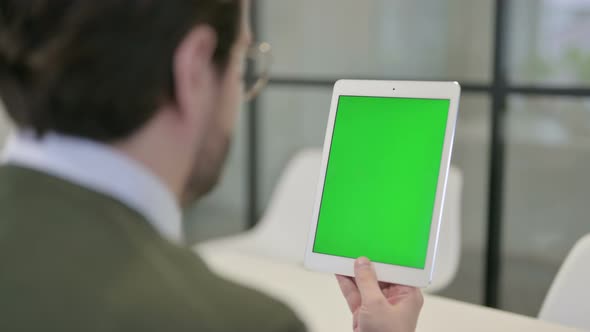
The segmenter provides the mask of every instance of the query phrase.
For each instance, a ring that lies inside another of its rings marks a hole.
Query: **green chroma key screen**
[[[431,224],[450,102],[450,100],[351,96],[340,96],[338,104],[313,251],[317,253],[354,258],[365,256],[376,262],[423,269],[425,265]]]

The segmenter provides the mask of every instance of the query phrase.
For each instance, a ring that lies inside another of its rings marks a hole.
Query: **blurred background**
[[[463,87],[453,164],[463,172],[464,181],[462,208],[462,254],[457,278],[441,295],[481,304],[485,302],[486,253],[491,188],[495,192],[493,205],[498,213],[500,246],[498,306],[503,309],[535,316],[559,266],[577,239],[590,230],[590,100],[590,0],[502,0],[499,9],[495,0],[320,0],[279,1],[259,0],[255,3],[254,24],[257,40],[271,42],[273,50],[272,80],[257,101],[245,109],[223,182],[216,192],[195,208],[187,222],[187,230],[195,241],[242,231],[263,214],[278,178],[293,155],[304,147],[322,147],[333,81],[343,78],[458,80]],[[490,184],[493,139],[496,144],[496,186]],[[493,111],[499,113],[502,127],[492,140]]]
[[[278,178],[293,155],[304,147],[322,147],[333,82],[341,78],[456,80],[464,86],[452,164],[463,172],[464,182],[461,218],[462,252],[459,271],[455,280],[441,295],[479,304],[491,304],[510,311],[535,316],[560,264],[577,239],[590,232],[590,111],[590,0],[305,0],[255,0],[253,23],[257,40],[272,43],[274,59],[269,85],[258,99],[244,107],[223,181],[217,190],[186,213],[186,232],[193,243],[240,232],[251,227],[264,212]],[[3,114],[0,118],[0,138],[5,136],[9,126]],[[499,280],[495,295],[485,294]],[[492,248],[491,267],[488,247],[491,242]]]

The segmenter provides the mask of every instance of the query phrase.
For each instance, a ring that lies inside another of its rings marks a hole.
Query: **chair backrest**
[[[253,231],[258,247],[264,247],[272,250],[272,255],[288,261],[302,262],[311,221],[319,175],[321,160],[321,149],[307,149],[299,152],[290,161],[280,177],[267,208],[263,216]]]
[[[302,262],[311,221],[316,194],[321,163],[322,153],[320,149],[307,149],[301,151],[291,160],[280,178],[264,215],[252,233],[249,241],[256,241],[256,248],[266,248],[267,254],[288,261],[296,263]],[[458,269],[461,247],[460,217],[462,182],[462,175],[458,169],[451,167],[448,181],[445,207],[440,234],[439,247],[433,283],[426,291],[435,292],[447,286],[453,279]]]
[[[459,169],[451,166],[449,170],[445,200],[439,236],[439,246],[434,268],[434,275],[432,284],[425,290],[431,294],[437,292],[448,286],[453,280],[457,272],[459,265],[461,253],[461,208],[463,181],[462,173]]]
[[[578,241],[570,252],[562,265],[547,294],[538,317],[543,320],[586,330],[590,330],[590,234],[588,234]]]

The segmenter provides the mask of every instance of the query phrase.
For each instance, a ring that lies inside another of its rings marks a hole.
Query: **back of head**
[[[217,33],[217,48],[213,58],[220,71],[227,63],[231,47],[239,32],[240,4],[238,0],[53,0],[1,0],[0,5],[0,95],[7,107],[8,113],[18,126],[32,129],[39,134],[51,131],[107,142],[119,140],[129,136],[152,117],[161,103],[172,100],[174,93],[172,66],[174,52],[185,34],[195,25],[204,24],[211,26]]]

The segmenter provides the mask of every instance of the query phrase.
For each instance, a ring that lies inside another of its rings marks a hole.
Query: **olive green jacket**
[[[298,332],[304,330],[304,326],[289,309],[281,303],[255,291],[232,283],[213,274],[201,259],[188,249],[177,246],[165,240],[136,212],[116,200],[46,174],[14,166],[1,166],[0,171],[0,331],[94,332],[209,331],[255,331]]]

